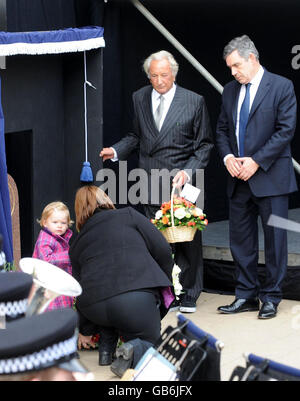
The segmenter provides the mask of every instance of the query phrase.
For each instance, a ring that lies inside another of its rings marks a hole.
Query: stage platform
[[[202,232],[203,250],[203,258],[208,260],[229,261],[233,261],[229,247],[229,227],[228,220],[218,221],[220,222],[209,223],[206,229]],[[300,234],[295,232],[287,231],[288,239],[288,266],[300,266]],[[264,255],[264,245],[262,228],[259,220],[259,264],[265,264]],[[289,219],[300,223],[300,209],[289,209]]]

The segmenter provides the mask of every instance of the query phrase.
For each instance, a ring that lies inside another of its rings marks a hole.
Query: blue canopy
[[[91,26],[90,27],[74,28],[68,28],[60,30],[46,31],[20,32],[0,32],[0,56],[23,55],[32,55],[53,54],[89,50],[104,47],[105,43],[103,35],[104,31],[103,27]]]

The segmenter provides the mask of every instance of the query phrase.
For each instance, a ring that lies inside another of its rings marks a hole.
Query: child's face
[[[43,225],[51,232],[55,234],[60,236],[64,234],[68,228],[68,216],[66,212],[62,211],[53,211],[53,212],[45,221]]]

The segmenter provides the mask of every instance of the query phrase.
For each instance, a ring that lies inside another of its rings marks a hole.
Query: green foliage
[[[4,268],[5,271],[17,271],[17,267],[15,266],[14,262],[10,263],[6,262],[8,263],[5,263]]]

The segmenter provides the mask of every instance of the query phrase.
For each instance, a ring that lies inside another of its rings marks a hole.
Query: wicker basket
[[[194,227],[180,226],[174,226],[173,202],[174,193],[176,188],[175,186],[174,186],[171,193],[171,218],[172,226],[167,228],[166,229],[161,231],[166,240],[170,243],[185,242],[192,241],[194,237],[197,230],[198,229]]]

